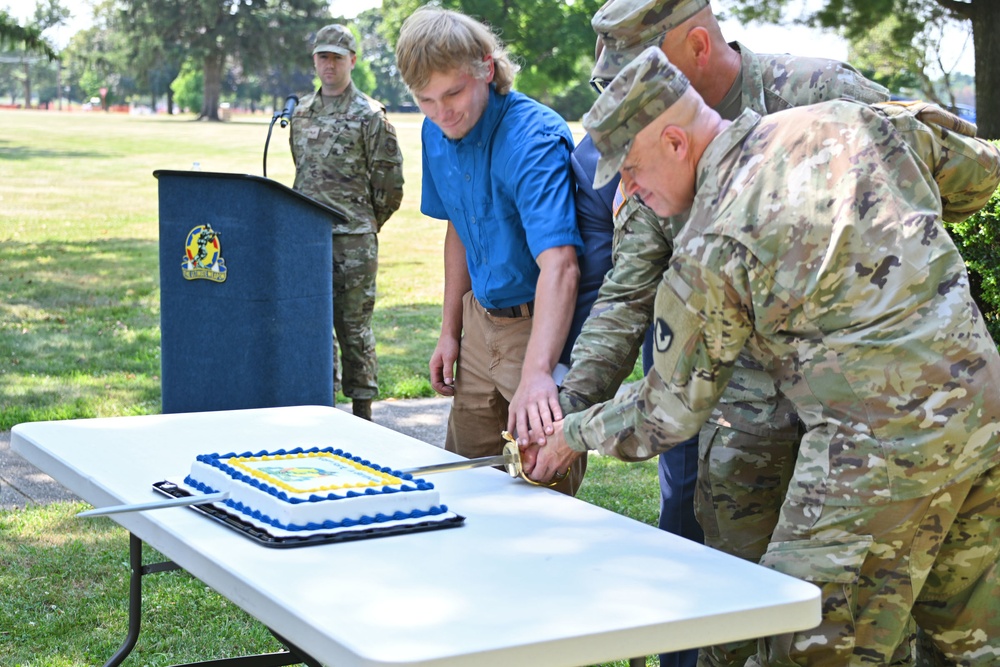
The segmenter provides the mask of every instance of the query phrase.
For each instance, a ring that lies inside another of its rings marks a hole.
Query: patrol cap
[[[331,24],[320,29],[317,33],[312,54],[324,52],[330,52],[346,56],[356,53],[356,41],[352,32],[345,26],[338,24]]]
[[[606,46],[592,73],[592,79],[610,81],[625,66],[649,46],[660,46],[665,34],[710,4],[708,0],[609,0],[600,8],[591,21],[592,27]]]
[[[688,90],[689,82],[682,72],[672,65],[659,47],[649,47],[633,60],[614,78],[582,120],[583,126],[601,155],[597,165],[593,186],[596,190],[610,182],[619,170],[638,133],[673,105]]]

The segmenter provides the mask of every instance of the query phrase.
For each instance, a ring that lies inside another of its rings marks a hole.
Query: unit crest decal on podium
[[[182,274],[185,279],[190,280],[204,279],[220,283],[226,281],[227,271],[224,260],[221,255],[221,246],[218,233],[208,223],[194,227],[187,236],[185,251],[185,256],[182,262]]]

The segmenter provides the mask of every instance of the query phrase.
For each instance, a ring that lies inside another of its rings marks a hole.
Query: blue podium
[[[157,170],[159,197],[159,231],[162,412],[167,413],[334,404],[332,249],[331,223],[340,213],[275,181],[258,176],[212,172]]]

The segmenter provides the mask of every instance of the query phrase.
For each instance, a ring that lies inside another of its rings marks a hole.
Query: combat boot
[[[371,399],[352,399],[352,410],[354,415],[363,419],[370,421],[372,421],[372,403]]]

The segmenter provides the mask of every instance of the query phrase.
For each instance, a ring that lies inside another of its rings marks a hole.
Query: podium
[[[332,241],[331,223],[342,216],[338,212],[271,179],[249,175],[190,171],[154,170],[159,183],[159,248],[161,303],[161,377],[163,413],[169,413],[334,404]]]

